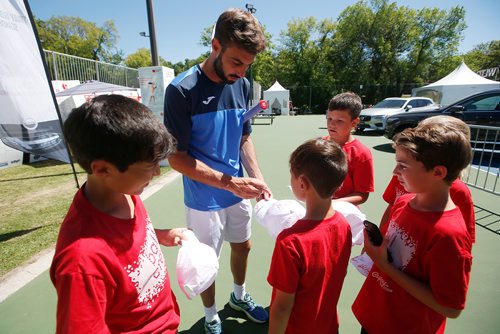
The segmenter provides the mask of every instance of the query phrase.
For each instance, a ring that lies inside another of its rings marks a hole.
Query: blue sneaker
[[[206,321],[205,320],[204,327],[206,334],[222,334],[222,326],[221,322],[217,320],[213,320],[213,321],[209,323]]]
[[[251,296],[247,293],[244,295],[242,300],[236,299],[233,291],[230,296],[229,304],[231,308],[238,311],[242,311],[246,314],[248,318],[254,322],[259,323],[264,323],[268,321],[269,317],[268,313],[262,306],[255,304]]]

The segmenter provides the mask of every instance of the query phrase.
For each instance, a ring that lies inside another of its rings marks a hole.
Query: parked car
[[[386,118],[392,115],[407,111],[420,111],[432,109],[437,109],[438,105],[434,104],[432,99],[424,97],[416,97],[404,98],[390,97],[392,98],[387,98],[370,108],[363,109],[360,114],[360,121],[357,127],[358,132],[367,129],[384,131],[386,127]]]
[[[388,117],[386,121],[387,126],[385,131],[384,136],[390,139],[396,134],[407,128],[414,127],[422,120],[429,117],[439,115],[447,115],[459,118],[468,124],[487,126],[500,127],[500,89],[496,89],[475,94],[467,97],[452,104],[433,110],[421,112],[415,112],[401,113]],[[474,131],[470,131],[472,140],[476,137]]]

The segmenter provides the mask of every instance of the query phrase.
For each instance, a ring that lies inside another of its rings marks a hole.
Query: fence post
[[[95,64],[96,72],[96,80],[99,81],[100,81],[99,70],[98,62],[96,60]]]
[[[59,80],[58,76],[57,63],[55,57],[55,53],[53,52],[51,52],[53,65],[54,71],[54,78],[55,76],[54,80]]]

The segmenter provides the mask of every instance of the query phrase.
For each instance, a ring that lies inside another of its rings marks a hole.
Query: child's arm
[[[172,246],[176,246],[180,244],[182,239],[183,239],[183,233],[188,229],[186,228],[176,228],[172,229],[155,229],[155,231],[158,241],[160,244],[168,247]]]
[[[277,289],[276,290],[276,294],[270,309],[269,331],[267,332],[270,334],[274,334],[285,333],[288,323],[292,308],[294,304],[295,294],[286,293]]]
[[[392,210],[392,205],[390,204],[389,203],[385,211],[384,212],[379,225],[379,229],[383,230],[384,229],[385,229],[387,224],[388,224],[390,216],[391,208]]]
[[[336,198],[333,200],[340,200],[346,202],[348,202],[354,205],[358,205],[363,204],[367,200],[369,196],[369,192],[364,193],[360,192],[354,192],[340,198]]]
[[[374,262],[380,270],[386,274],[399,285],[417,300],[442,315],[449,318],[456,318],[460,315],[461,310],[448,307],[441,305],[435,298],[430,287],[399,270],[390,264],[387,258],[387,245],[388,241],[385,237],[381,246],[379,247],[372,245],[365,229],[364,234],[364,238],[365,242],[364,247],[366,252]]]

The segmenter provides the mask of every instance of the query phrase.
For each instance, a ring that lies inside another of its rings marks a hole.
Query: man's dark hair
[[[253,15],[241,9],[229,9],[220,15],[216,24],[214,36],[221,44],[224,49],[232,45],[242,48],[248,53],[256,55],[265,49],[266,41],[261,25]]]
[[[117,95],[100,95],[79,107],[72,110],[64,124],[64,134],[73,157],[87,173],[91,173],[91,164],[93,160],[101,159],[112,163],[122,172],[126,171],[131,164],[138,162],[158,162],[176,151],[175,139],[169,133],[165,127],[146,106],[128,97]]]
[[[328,108],[329,111],[338,110],[348,110],[352,120],[353,119],[358,118],[362,109],[362,101],[360,97],[356,94],[352,92],[346,92],[337,95],[332,98],[329,103]]]
[[[309,180],[316,191],[322,198],[330,198],[343,182],[347,173],[347,161],[344,153],[341,147],[333,141],[318,138],[309,140],[298,147],[291,155],[289,163],[290,163],[291,172],[297,177],[303,175]]]

